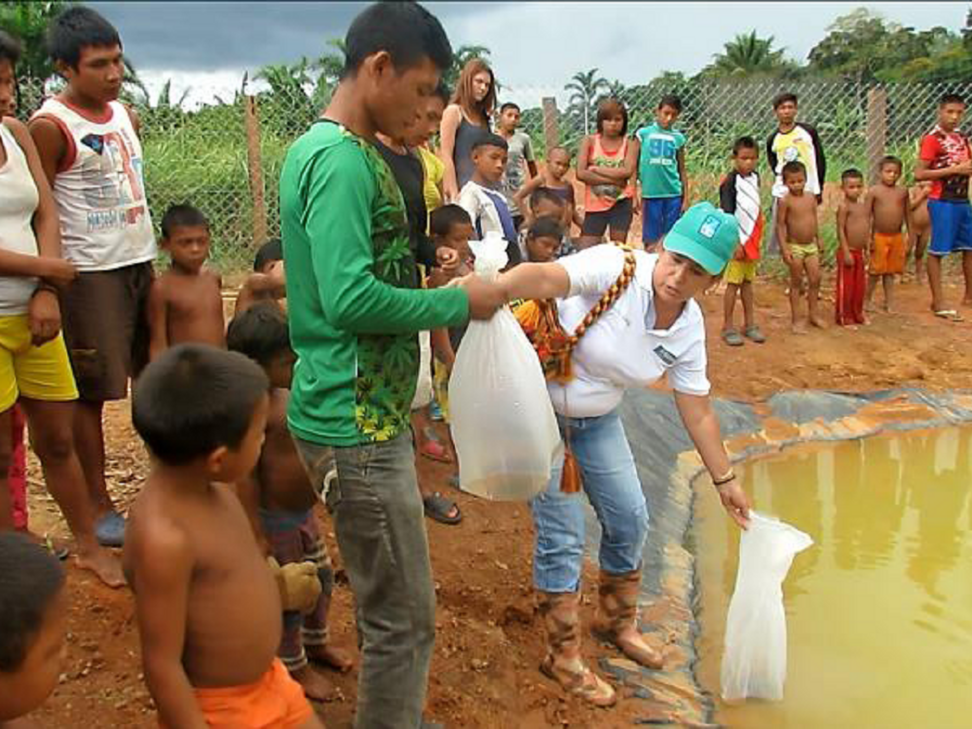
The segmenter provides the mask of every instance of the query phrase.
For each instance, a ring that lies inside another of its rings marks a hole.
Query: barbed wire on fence
[[[294,84],[250,95],[238,90],[233,98],[187,110],[171,104],[139,105],[149,205],[156,225],[169,204],[191,201],[209,217],[213,236],[213,261],[226,275],[249,269],[254,251],[266,238],[279,235],[277,183],[287,147],[314,122],[328,93]],[[874,175],[879,158],[890,153],[904,160],[905,179],[910,181],[920,137],[934,126],[938,100],[947,91],[972,99],[972,82],[871,85],[845,81],[743,82],[686,80],[609,89],[627,105],[631,132],[653,120],[658,101],[665,94],[678,94],[684,107],[676,126],[687,136],[686,163],[693,198],[716,201],[718,181],[729,170],[732,144],[738,136],[753,135],[761,144],[776,126],[771,99],[785,90],[799,95],[799,118],[817,127],[827,154],[827,181],[836,183],[843,169],[854,166]],[[592,132],[599,98],[566,88],[516,86],[503,88],[501,101],[513,101],[522,108],[522,129],[531,136],[537,155],[543,158],[551,145],[564,146],[575,152],[585,134]],[[20,116],[27,118],[51,90],[36,80],[22,80],[19,87]],[[768,203],[769,171],[765,160],[761,162]]]

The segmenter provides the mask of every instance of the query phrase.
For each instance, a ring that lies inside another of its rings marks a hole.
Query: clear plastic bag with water
[[[561,446],[560,434],[537,355],[508,307],[502,307],[489,321],[470,321],[459,347],[449,384],[449,403],[451,427],[459,462],[460,488],[465,491],[492,500],[529,500],[544,490],[550,478],[551,466]],[[469,241],[475,257],[475,274],[489,280],[494,279],[507,262],[506,241],[500,235],[488,234],[480,241]]]
[[[814,543],[808,535],[776,519],[750,511],[750,527],[740,536],[739,561],[735,586],[728,612],[721,672],[721,696],[728,701],[756,698],[779,701],[783,698],[787,661],[787,638],[782,585],[795,555]]]

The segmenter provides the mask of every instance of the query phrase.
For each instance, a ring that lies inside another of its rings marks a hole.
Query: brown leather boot
[[[552,593],[538,592],[538,604],[546,632],[548,652],[540,667],[542,673],[557,682],[567,691],[599,707],[612,706],[616,701],[615,690],[590,670],[584,663],[580,653],[579,593]]]
[[[625,656],[645,667],[658,670],[664,666],[664,660],[660,653],[649,646],[638,628],[638,596],[641,580],[641,569],[619,575],[611,575],[602,570],[600,574],[599,595],[599,605],[593,632],[599,638],[611,643],[621,650]]]

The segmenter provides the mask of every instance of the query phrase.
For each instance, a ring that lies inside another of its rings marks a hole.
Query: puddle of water
[[[836,444],[802,446],[770,458],[755,460],[737,470],[758,511],[775,515],[810,535],[816,544],[796,556],[783,588],[788,630],[788,674],[783,702],[751,702],[729,707],[716,698],[717,720],[734,729],[792,729],[894,727],[972,727],[972,512],[972,428],[911,433]],[[703,686],[717,697],[726,614],[736,575],[739,533],[723,511],[709,482],[698,483],[692,534],[696,555],[700,630],[698,675]]]

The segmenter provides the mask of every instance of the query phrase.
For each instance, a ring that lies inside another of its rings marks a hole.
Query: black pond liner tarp
[[[688,657],[674,676],[637,667],[629,661],[603,659],[600,665],[636,697],[658,702],[666,687],[678,686],[675,696],[689,689],[695,692],[694,702],[665,696],[663,703],[671,708],[667,718],[647,717],[635,724],[710,727],[715,705],[696,679],[694,639],[698,628],[695,618],[695,577],[688,536],[692,509],[692,489],[675,485],[686,480],[677,476],[679,455],[695,449],[682,423],[670,393],[651,390],[628,391],[621,406],[622,419],[649,507],[650,525],[643,563],[643,602],[649,603],[674,589],[688,593],[675,596],[679,603],[692,607],[690,625],[679,647]],[[825,430],[809,439],[799,437],[763,448],[751,448],[735,457],[750,457],[809,440],[846,440],[887,432],[941,427],[972,422],[972,409],[967,406],[972,392],[935,393],[905,388],[863,394],[819,391],[793,391],[776,394],[766,402],[772,417],[798,427],[816,421],[825,425],[856,414],[865,406],[890,401],[922,406],[932,412],[931,417],[884,423],[868,431]],[[724,439],[759,433],[763,428],[763,420],[750,404],[713,399]],[[587,529],[588,547],[595,549],[601,533],[592,509],[588,509]],[[655,626],[646,624],[641,627],[650,633]]]

